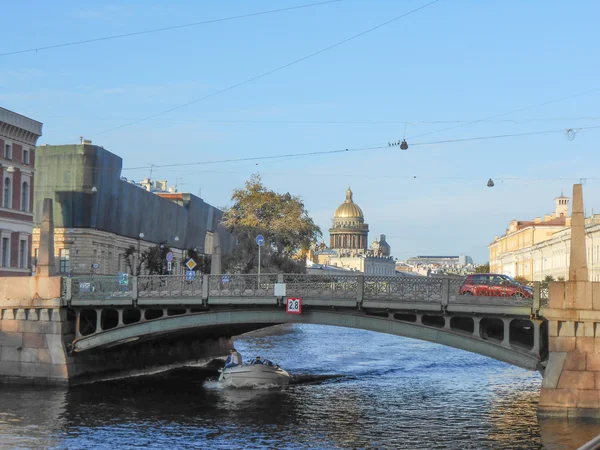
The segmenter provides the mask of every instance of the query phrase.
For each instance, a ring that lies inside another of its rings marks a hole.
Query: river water
[[[487,358],[434,344],[366,331],[313,325],[293,325],[272,328],[238,338],[234,344],[245,358],[260,356],[273,360],[294,374],[337,374],[343,376],[322,382],[290,385],[286,390],[260,389],[249,390],[221,389],[217,383],[200,379],[195,369],[181,370],[153,376],[61,389],[0,386],[0,448],[67,448],[71,449],[182,448],[230,449],[249,448],[292,449],[318,448],[445,449],[574,449],[600,433],[600,424],[592,422],[567,422],[563,420],[537,420],[536,409],[541,378],[538,374],[519,369]]]

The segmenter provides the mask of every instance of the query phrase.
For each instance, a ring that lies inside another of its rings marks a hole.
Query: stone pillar
[[[42,218],[40,226],[40,243],[38,253],[38,260],[36,270],[36,275],[44,277],[53,276],[55,272],[54,241],[53,207],[53,201],[49,198],[45,198],[43,201],[43,207]]]
[[[569,281],[588,281],[587,255],[585,239],[585,223],[582,188],[582,184],[575,184],[573,190],[573,197],[571,223],[571,244],[569,274]]]
[[[220,235],[218,231],[213,232],[213,245],[211,263],[211,275],[218,275],[222,273],[222,253],[221,248]]]
[[[587,269],[582,189],[581,184],[576,184],[573,190],[573,212],[571,220],[571,244],[569,280],[563,283],[557,282],[551,283],[550,290],[549,307],[541,309],[540,313],[548,322],[549,358],[544,374],[538,409],[539,415],[557,415],[569,417],[581,416],[600,417],[600,283],[587,282]]]

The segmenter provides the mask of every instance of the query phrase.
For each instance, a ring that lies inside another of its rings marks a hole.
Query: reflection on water
[[[271,334],[256,334],[237,340],[236,347],[246,358],[258,355],[272,360],[293,374],[341,374],[345,376],[315,384],[297,384],[284,389],[223,389],[213,381],[205,381],[197,369],[186,369],[150,377],[75,387],[70,389],[37,389],[10,386],[0,388],[0,448],[367,448],[536,449],[544,447],[551,449],[575,448],[600,433],[600,425],[592,422],[567,422],[563,420],[537,420],[536,411],[540,379],[539,375],[478,356],[432,344],[357,330],[304,325],[269,330]]]

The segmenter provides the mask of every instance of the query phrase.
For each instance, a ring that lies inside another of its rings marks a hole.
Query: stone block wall
[[[541,415],[548,415],[600,417],[600,310],[594,305],[600,301],[600,283],[580,281],[551,284],[549,308],[542,309],[542,315],[548,320],[549,360],[545,371],[540,395],[539,410]]]
[[[67,358],[63,337],[65,333],[73,332],[72,325],[66,319],[66,310],[58,308],[6,308],[0,310],[0,382],[7,382],[45,384],[64,384],[68,382]]]

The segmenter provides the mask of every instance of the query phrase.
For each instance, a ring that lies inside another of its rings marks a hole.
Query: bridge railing
[[[282,281],[286,286],[286,295],[290,297],[320,298],[323,299],[350,299],[357,300],[359,291],[359,277],[354,275],[314,275],[292,274],[284,274]]]
[[[396,277],[324,274],[320,275],[284,274],[227,274],[223,275],[200,275],[190,278],[183,275],[144,275],[136,277],[118,276],[78,276],[63,279],[63,298],[68,301],[73,299],[80,303],[93,300],[97,304],[108,304],[112,301],[119,303],[140,300],[158,302],[162,299],[192,299],[204,302],[212,298],[275,298],[275,284],[285,284],[286,296],[325,301],[330,300],[341,300],[347,305],[367,303],[400,307],[417,303],[434,305],[439,304],[441,308],[456,305],[468,305],[529,307],[534,315],[547,304],[549,295],[549,283],[531,282],[533,297],[507,296],[506,290],[500,289],[486,296],[460,295],[460,290],[463,280],[459,278],[427,277]]]
[[[184,275],[143,275],[137,277],[137,298],[151,298],[164,297],[168,298],[181,297],[202,297],[203,287],[203,280],[201,276],[192,278],[189,278]]]
[[[62,280],[67,282],[63,284],[63,287],[70,283],[70,294],[72,298],[83,299],[105,300],[118,299],[127,299],[132,297],[134,286],[128,277],[116,276],[108,276],[95,275],[91,276],[77,276]],[[66,292],[65,287],[62,292]]]
[[[261,274],[260,276],[256,274],[232,274],[230,275],[209,275],[205,276],[208,283],[208,288],[207,292],[209,297],[266,297],[274,295],[274,287],[278,280],[278,274]]]

